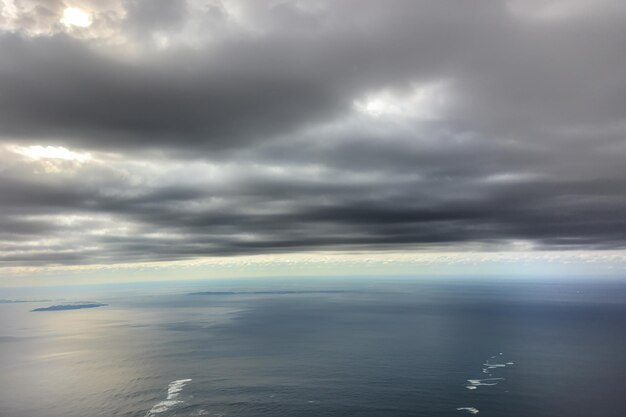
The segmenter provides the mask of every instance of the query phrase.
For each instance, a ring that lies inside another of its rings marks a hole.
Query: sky
[[[626,3],[621,0],[398,0],[384,1],[362,0],[0,0],[0,277],[0,286],[39,285],[51,283],[304,274],[543,274],[623,274],[626,270],[626,53]]]

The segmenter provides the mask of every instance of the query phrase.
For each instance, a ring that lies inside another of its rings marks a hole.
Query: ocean
[[[171,284],[145,284],[0,290],[0,417],[138,417],[199,416],[232,417],[401,417],[472,415],[502,417],[622,417],[626,412],[626,282],[537,280],[365,278],[213,280]],[[52,305],[82,306],[71,310],[44,310]]]

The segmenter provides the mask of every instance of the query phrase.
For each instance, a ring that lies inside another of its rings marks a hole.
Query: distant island
[[[241,295],[281,295],[304,294],[332,294],[353,293],[356,291],[336,290],[277,290],[273,291],[209,291],[188,293],[191,295],[214,296]]]
[[[53,301],[48,299],[40,300],[30,300],[12,299],[0,299],[0,304],[6,304],[23,303],[42,302],[50,302]]]
[[[83,304],[77,304],[55,305],[47,307],[37,308],[30,311],[32,312],[58,311],[70,310],[83,309],[100,307],[107,306],[107,304],[99,303],[87,303]]]

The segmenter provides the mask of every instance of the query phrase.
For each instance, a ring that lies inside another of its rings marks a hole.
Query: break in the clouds
[[[626,3],[617,0],[399,1],[120,0],[112,1],[2,0],[0,26],[0,262],[5,266],[131,263],[232,255],[330,251],[506,249],[519,244],[534,249],[622,249],[626,243],[626,141],[626,54]]]

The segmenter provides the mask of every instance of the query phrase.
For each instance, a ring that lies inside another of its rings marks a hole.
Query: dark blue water
[[[47,296],[52,302],[0,303],[0,417],[178,416],[297,417],[343,416],[374,417],[457,416],[468,415],[514,417],[575,416],[624,416],[626,405],[626,285],[620,283],[463,281],[335,280],[208,282],[170,287],[89,288],[0,294],[0,298],[41,299]],[[102,307],[78,310],[29,312],[35,308],[75,301],[107,303]],[[226,291],[231,293],[190,295],[198,291]]]

